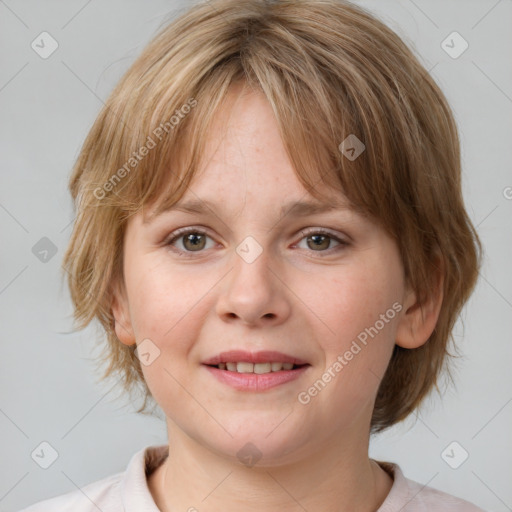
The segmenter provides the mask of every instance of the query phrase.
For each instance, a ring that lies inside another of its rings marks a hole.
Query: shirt
[[[160,512],[154,501],[148,486],[147,478],[168,456],[168,445],[160,446],[149,446],[136,453],[131,459],[126,470],[89,484],[81,488],[58,496],[40,501],[19,512],[99,512]],[[376,512],[486,512],[469,502],[446,493],[405,478],[400,467],[394,463],[376,461],[394,480],[391,490],[385,500]]]

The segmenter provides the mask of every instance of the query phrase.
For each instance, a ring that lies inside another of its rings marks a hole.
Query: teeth
[[[256,363],[258,364],[254,364],[254,373],[259,374],[270,373],[271,371],[271,363]]]
[[[219,363],[218,368],[222,370],[226,370],[241,373],[247,373],[264,374],[284,370],[292,370],[293,366],[293,363],[269,362],[264,363],[234,362],[228,362],[226,363]]]
[[[243,362],[239,362],[237,363],[236,364],[236,371],[239,373],[253,373],[254,371],[254,364],[252,363]]]

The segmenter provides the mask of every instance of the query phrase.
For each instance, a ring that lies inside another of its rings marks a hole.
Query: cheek
[[[317,299],[325,304],[324,309],[326,320],[334,337],[340,337],[344,339],[353,338],[366,328],[374,325],[377,320],[391,308],[395,302],[399,301],[401,297],[399,280],[390,273],[378,272],[381,268],[375,269],[365,267],[347,269],[343,276],[328,280],[327,284],[328,289],[318,294]],[[385,326],[393,325],[395,316],[394,310],[389,314],[390,320]]]
[[[338,385],[352,389],[354,398],[361,399],[375,391],[387,367],[395,342],[396,327],[401,308],[402,286],[401,269],[396,259],[380,258],[356,265],[348,266],[331,279],[326,279],[324,289],[315,296],[318,310],[324,313],[318,315],[329,328],[323,330],[326,334],[322,341],[326,367],[341,378],[336,379]]]
[[[127,284],[131,298],[130,313],[137,344],[148,338],[154,345],[149,344],[152,361],[148,365],[140,364],[144,378],[156,401],[168,411],[189,397],[178,382],[190,388],[187,379],[191,373],[187,362],[195,341],[200,337],[200,331],[204,317],[211,308],[208,303],[208,296],[204,288],[209,284],[191,273],[176,272],[167,264],[159,262],[152,264],[149,258],[137,267],[142,270],[136,274],[132,272],[131,279]]]
[[[185,341],[184,333],[189,333],[188,337],[193,336],[195,327],[200,325],[199,319],[205,314],[208,299],[207,292],[214,284],[209,282],[208,276],[199,277],[191,271],[182,271],[178,272],[160,257],[154,258],[154,262],[148,257],[145,262],[139,264],[137,268],[145,270],[131,273],[131,281],[126,285],[132,287],[129,291],[132,297],[130,313],[135,334],[137,340],[149,338],[162,348],[172,341],[173,348],[178,349],[181,341]]]

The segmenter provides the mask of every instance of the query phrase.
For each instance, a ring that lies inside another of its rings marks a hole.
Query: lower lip
[[[238,390],[249,391],[261,391],[281,385],[299,378],[309,368],[309,364],[293,370],[283,370],[276,372],[272,372],[264,374],[246,373],[240,373],[232,371],[224,370],[212,366],[204,365],[209,372],[220,381]]]

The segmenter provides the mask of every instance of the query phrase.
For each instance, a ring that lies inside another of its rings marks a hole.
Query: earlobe
[[[123,286],[114,285],[113,288],[111,309],[114,319],[114,326],[116,335],[123,344],[130,346],[136,343],[131,321],[126,294]]]
[[[410,289],[404,302],[404,313],[398,324],[395,343],[404,348],[411,349],[420,347],[427,342],[436,327],[443,300],[444,270],[439,257],[437,268],[438,272],[433,277],[433,285],[431,288],[431,292],[425,300],[421,302],[417,300],[417,295]]]

